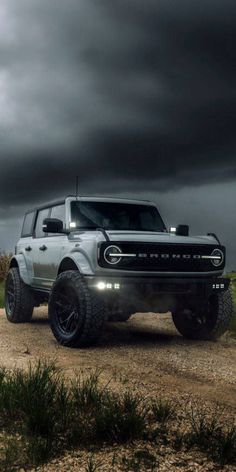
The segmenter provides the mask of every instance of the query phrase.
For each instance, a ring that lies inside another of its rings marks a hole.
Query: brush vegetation
[[[0,251],[0,282],[6,279],[7,273],[8,273],[9,265],[12,256],[11,252],[10,254],[2,253]]]
[[[55,365],[45,362],[39,362],[35,367],[29,366],[28,371],[0,369],[0,433],[2,437],[0,455],[0,470],[15,470],[21,467],[32,467],[61,455],[67,450],[80,447],[86,450],[107,445],[130,443],[135,440],[141,440],[154,447],[163,444],[173,448],[196,448],[221,465],[236,463],[236,429],[233,424],[224,426],[221,421],[221,416],[217,410],[212,414],[192,409],[184,429],[181,426],[182,416],[179,412],[179,406],[162,398],[150,403],[127,390],[124,394],[118,394],[99,384],[99,375],[95,373],[86,378],[81,377],[76,380],[66,381],[62,374]],[[145,450],[131,460],[136,469],[145,463],[150,467],[155,458]],[[90,455],[86,470],[90,471],[97,470],[97,465]],[[128,459],[123,466],[130,470],[131,465]]]
[[[4,305],[4,282],[6,278],[8,272],[10,260],[11,260],[12,254],[8,254],[0,252],[0,307],[1,309]]]

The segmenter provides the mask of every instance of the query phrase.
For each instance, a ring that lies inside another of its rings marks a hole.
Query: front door
[[[50,235],[44,233],[42,229],[43,221],[46,218],[51,216],[53,209],[51,208],[44,208],[46,209],[39,210],[38,213],[36,222],[33,246],[33,262],[34,278],[33,285],[38,288],[45,289],[50,289],[57,276],[58,268],[60,262],[63,244],[63,243],[67,241],[67,236],[62,234]]]

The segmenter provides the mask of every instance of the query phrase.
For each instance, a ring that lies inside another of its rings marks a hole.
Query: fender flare
[[[59,264],[58,273],[58,274],[62,272],[64,271],[62,270],[68,270],[72,267],[70,267],[70,263],[76,267],[82,275],[94,275],[94,272],[92,268],[89,260],[85,253],[81,251],[75,251],[77,252],[72,252],[65,254]]]
[[[21,279],[22,279],[25,284],[30,285],[30,284],[32,280],[32,275],[34,274],[29,274],[28,271],[25,258],[23,254],[18,254],[13,256],[10,262],[10,268],[14,267],[18,267]]]

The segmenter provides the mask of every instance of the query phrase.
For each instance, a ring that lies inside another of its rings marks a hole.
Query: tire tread
[[[34,297],[30,289],[23,281],[20,276],[19,269],[16,267],[11,267],[7,276],[11,276],[13,279],[15,294],[15,300],[13,312],[11,314],[6,307],[5,309],[7,318],[10,322],[15,323],[23,323],[30,322],[32,317],[34,306]],[[7,289],[7,280],[6,285],[5,292]]]
[[[49,301],[49,318],[52,331],[54,335],[60,344],[70,347],[79,347],[91,345],[97,340],[102,331],[105,320],[105,314],[103,302],[89,289],[85,281],[79,272],[75,270],[69,270],[61,273],[57,278],[53,285]],[[85,308],[83,315],[84,319],[82,333],[79,333],[71,339],[65,339],[59,332],[54,314],[54,293],[59,284],[68,282],[73,283],[75,289],[79,297],[83,300]]]

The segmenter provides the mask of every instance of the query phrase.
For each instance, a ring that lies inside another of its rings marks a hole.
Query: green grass
[[[159,422],[163,424],[167,423],[167,422],[175,417],[175,405],[173,405],[173,403],[168,400],[162,398],[158,398],[152,405],[152,411],[155,421]]]
[[[143,408],[139,398],[128,392],[123,395],[116,394],[99,386],[98,376],[94,374],[85,380],[72,381],[67,383],[55,365],[44,362],[40,362],[34,367],[30,366],[27,372],[19,370],[8,371],[0,368],[0,430],[7,438],[4,457],[0,461],[0,471],[7,460],[10,469],[9,461],[17,462],[17,467],[24,467],[27,463],[31,466],[39,464],[59,455],[72,447],[119,443],[124,443],[143,437],[147,427],[147,413]],[[18,446],[17,459],[15,455],[15,448],[16,438]]]
[[[192,410],[189,417],[185,417],[186,428],[181,429],[182,413],[178,406],[162,398],[151,404],[147,399],[141,399],[130,391],[120,394],[110,391],[108,387],[100,387],[99,376],[95,373],[86,379],[80,378],[76,381],[67,381],[53,363],[39,362],[35,367],[29,366],[27,371],[16,369],[12,371],[0,367],[0,435],[1,439],[0,456],[0,470],[11,471],[35,466],[61,455],[72,448],[82,448],[90,452],[103,446],[132,443],[135,439],[144,441],[148,446],[123,464],[126,470],[139,471],[144,464],[150,470],[154,470],[156,466],[155,458],[148,449],[149,445],[155,447],[159,444],[178,449],[194,447],[201,450],[218,464],[236,464],[236,427],[223,421],[225,416],[217,410],[212,415],[207,411]],[[93,472],[100,469],[100,465],[91,454],[86,467],[87,472]],[[176,435],[182,436],[176,445]]]
[[[3,308],[4,304],[4,282],[2,281],[0,281],[0,308]]]
[[[190,424],[191,428],[189,432],[186,436],[186,444],[192,449],[193,445],[207,454],[212,459],[222,466],[228,463],[235,462],[236,456],[236,425],[232,423],[223,428],[221,423],[222,419],[221,417],[222,413],[216,409],[215,413],[208,416],[204,410],[199,409],[197,410],[192,410],[190,420]]]

